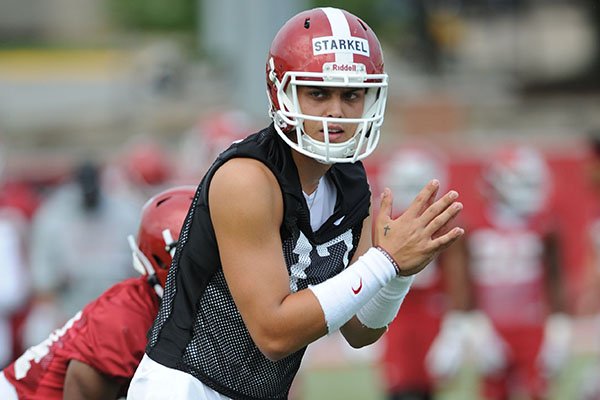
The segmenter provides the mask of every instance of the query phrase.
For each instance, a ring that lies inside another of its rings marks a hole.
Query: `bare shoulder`
[[[240,220],[246,218],[250,221],[255,218],[275,217],[277,219],[281,218],[283,206],[282,195],[276,178],[266,165],[257,160],[249,158],[234,158],[222,165],[215,173],[209,186],[209,202],[212,214],[226,213]]]

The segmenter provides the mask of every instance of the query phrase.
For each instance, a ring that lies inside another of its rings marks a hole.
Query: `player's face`
[[[365,101],[366,89],[362,88],[342,88],[298,86],[298,98],[301,109],[304,114],[322,117],[345,118],[358,118],[362,117]],[[345,142],[354,136],[358,124],[354,123],[345,123],[329,122],[327,126],[329,134],[329,142],[334,143]],[[324,130],[322,121],[304,120],[304,131],[312,138],[319,141],[324,142]]]

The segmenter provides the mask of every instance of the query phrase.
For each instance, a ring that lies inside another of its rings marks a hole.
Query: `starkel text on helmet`
[[[342,51],[346,51],[352,53],[362,55],[368,57],[370,56],[369,48],[369,44],[367,40],[360,38],[342,38],[329,36],[331,37],[321,37],[313,39],[313,54],[315,55],[331,53]]]

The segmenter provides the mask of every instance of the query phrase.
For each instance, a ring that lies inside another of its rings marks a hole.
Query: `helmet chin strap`
[[[133,268],[138,272],[143,275],[148,275],[155,274],[147,258],[139,249],[132,234],[127,237],[129,246],[132,251],[133,261]]]
[[[175,253],[176,247],[176,246],[171,245],[176,242],[175,241],[169,229],[166,229],[162,231],[162,233],[163,239],[165,243],[165,250],[173,257]]]
[[[148,281],[153,287],[158,296],[162,298],[164,290],[159,283],[153,268],[150,262],[144,253],[138,247],[133,236],[129,235],[127,239],[130,247],[132,251],[133,261],[133,268],[141,274],[148,276]]]

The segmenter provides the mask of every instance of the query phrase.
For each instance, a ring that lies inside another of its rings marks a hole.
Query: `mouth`
[[[343,141],[345,134],[345,130],[339,125],[328,125],[328,132],[329,142],[334,142],[332,143]],[[321,134],[322,132],[324,137],[325,135],[325,130],[321,130]]]

